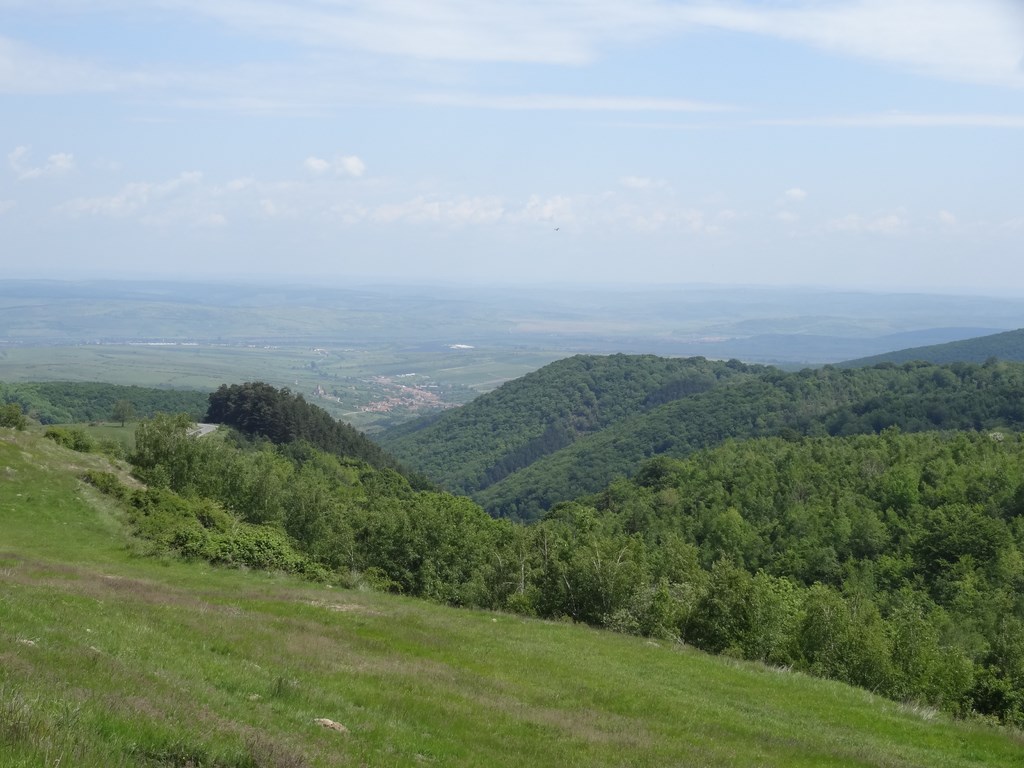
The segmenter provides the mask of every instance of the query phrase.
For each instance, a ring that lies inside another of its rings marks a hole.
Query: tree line
[[[201,391],[166,389],[87,382],[44,382],[6,383],[0,382],[0,403],[19,406],[23,415],[45,425],[78,423],[121,419],[113,416],[130,413],[131,417],[150,418],[157,413],[187,413],[193,420],[200,421],[208,404],[208,393]],[[123,404],[130,404],[131,411],[124,410]]]

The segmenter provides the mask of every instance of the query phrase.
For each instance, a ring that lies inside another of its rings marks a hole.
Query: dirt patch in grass
[[[10,560],[21,560],[6,575],[7,580],[15,584],[56,589],[99,600],[121,600],[130,599],[144,604],[157,605],[184,606],[197,611],[219,611],[215,605],[204,601],[187,592],[178,590],[161,583],[101,573],[88,568],[60,563],[29,560],[11,555]],[[0,560],[9,558],[4,555],[0,555]]]
[[[340,603],[317,600],[309,600],[305,604],[315,607],[323,608],[331,612],[346,613],[355,613],[378,616],[383,615],[381,611],[376,610],[363,605],[352,603]]]

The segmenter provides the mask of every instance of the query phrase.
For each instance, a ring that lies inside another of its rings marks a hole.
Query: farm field
[[[300,393],[335,416],[366,430],[470,401],[473,397],[540,367],[566,354],[556,350],[515,350],[478,348],[452,349],[439,344],[425,349],[411,349],[390,345],[368,345],[353,347],[187,345],[101,345],[0,348],[0,381],[12,383],[34,381],[80,381],[212,391],[222,384],[259,380]]]

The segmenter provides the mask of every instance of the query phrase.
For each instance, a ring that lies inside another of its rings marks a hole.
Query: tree
[[[136,430],[136,448],[129,460],[135,466],[137,474],[149,484],[160,487],[168,487],[179,492],[184,491],[195,478],[196,468],[199,464],[197,447],[198,441],[188,435],[193,423],[190,417],[185,413],[176,415],[159,414],[152,419],[140,423]]]
[[[126,422],[135,417],[135,408],[132,402],[122,398],[115,403],[112,410],[112,420],[121,422],[121,426],[124,427]]]

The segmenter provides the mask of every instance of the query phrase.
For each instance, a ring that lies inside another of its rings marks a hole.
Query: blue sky
[[[710,2],[647,0],[303,0],[0,0],[0,264],[5,277],[269,278],[296,282],[392,279],[438,282],[733,283],[1024,295],[1024,2],[1017,0],[785,0]]]

